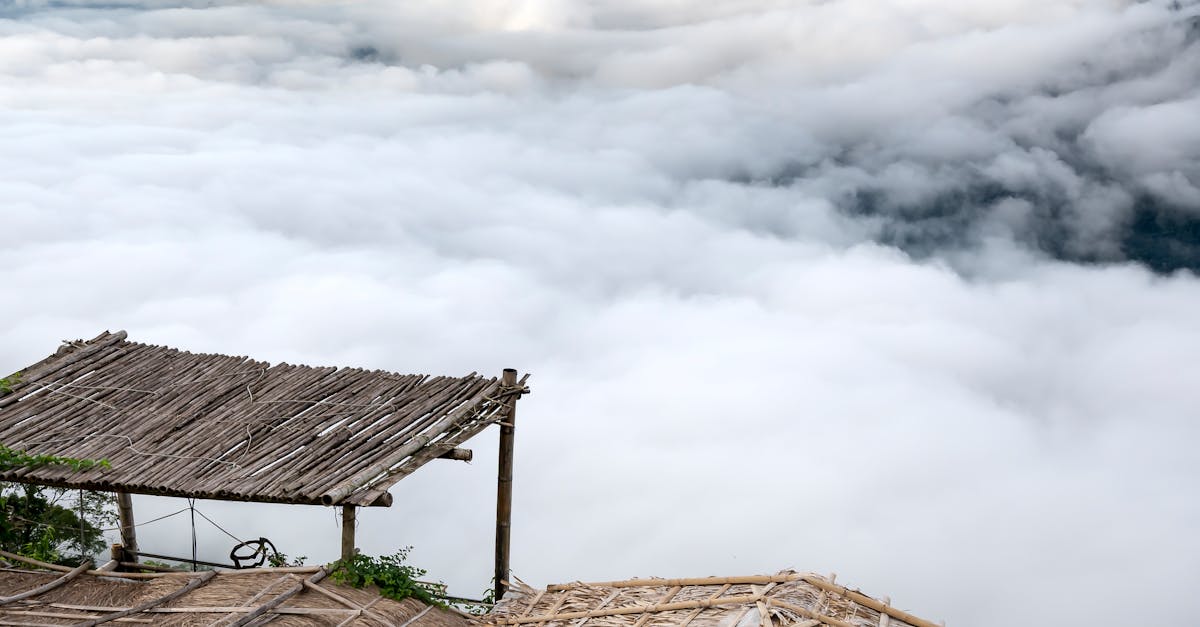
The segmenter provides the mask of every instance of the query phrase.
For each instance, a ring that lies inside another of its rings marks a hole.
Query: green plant
[[[110,468],[110,464],[107,459],[93,460],[42,454],[32,454],[0,444],[0,470],[6,470],[19,467],[35,467],[49,465],[66,465],[77,471],[97,467]]]
[[[116,522],[115,497],[107,493],[50,488],[26,484],[0,483],[0,547],[44,561],[58,563],[79,563],[105,548],[102,526]],[[0,470],[63,464],[77,471],[95,467],[111,467],[107,460],[93,460],[45,454],[32,454],[0,444]],[[0,393],[9,393],[20,377],[19,373],[0,379]]]
[[[21,379],[21,372],[17,372],[7,377],[0,378],[0,395],[8,394],[12,392],[12,386],[17,385]]]
[[[307,556],[300,556],[293,559],[286,554],[280,552],[276,552],[268,555],[267,562],[270,567],[293,567],[304,566]]]
[[[356,554],[349,559],[337,562],[331,576],[335,581],[359,588],[376,586],[383,596],[396,600],[413,598],[428,604],[443,607],[444,585],[419,581],[419,578],[426,575],[427,571],[405,563],[412,547],[406,547],[393,554],[378,557]]]
[[[0,483],[0,547],[46,562],[76,564],[104,550],[106,544],[103,534],[103,526],[116,524],[115,497],[106,493],[49,488],[25,484]]]

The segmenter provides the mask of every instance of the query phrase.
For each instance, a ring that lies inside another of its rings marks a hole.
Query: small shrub
[[[405,563],[408,555],[412,547],[406,547],[393,554],[376,557],[358,554],[349,559],[338,562],[331,576],[336,582],[350,585],[359,588],[374,586],[378,587],[382,595],[397,601],[409,598],[414,598],[427,604],[442,607],[446,605],[438,597],[445,593],[438,585],[422,582],[417,579],[426,575],[427,571]]]

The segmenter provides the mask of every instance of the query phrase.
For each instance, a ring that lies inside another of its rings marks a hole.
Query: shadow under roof
[[[0,471],[0,480],[73,488],[224,500],[326,505],[389,506],[388,488],[429,461],[443,455],[507,415],[509,405],[524,391],[525,376],[512,388],[474,373],[457,377],[268,363],[244,357],[194,353],[128,341],[123,332],[102,334],[90,341],[67,342],[53,355],[25,369],[10,393],[0,397],[0,444],[31,453],[108,460],[109,466],[76,471],[61,465]]]

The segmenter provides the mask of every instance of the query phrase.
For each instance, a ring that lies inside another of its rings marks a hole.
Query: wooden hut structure
[[[336,584],[325,578],[324,567],[306,567],[149,574],[113,572],[114,562],[93,570],[88,564],[72,569],[6,554],[15,561],[0,568],[0,625],[51,627],[61,625],[88,627],[107,623],[178,626],[198,625],[232,627],[247,625],[317,626],[474,627],[477,622],[459,613],[426,605],[414,599],[396,601],[380,596],[377,591]]]
[[[0,397],[0,444],[32,453],[106,460],[109,465],[78,471],[59,465],[0,470],[0,480],[117,493],[124,546],[136,555],[135,521],[129,494],[342,507],[342,557],[353,554],[356,507],[391,506],[390,487],[428,462],[440,458],[470,460],[470,452],[457,447],[492,424],[501,424],[496,533],[496,578],[499,597],[508,578],[508,546],[516,400],[529,389],[513,369],[491,379],[474,373],[458,377],[269,363],[245,357],[194,353],[128,341],[123,332],[101,334],[89,341],[65,342],[52,356],[21,370],[9,393]]]
[[[774,575],[737,577],[711,577],[684,579],[638,579],[592,583],[554,584],[538,591],[517,581],[487,618],[499,627],[682,627],[943,627],[891,606],[888,599],[877,599],[835,583],[834,579],[811,573],[784,571]]]

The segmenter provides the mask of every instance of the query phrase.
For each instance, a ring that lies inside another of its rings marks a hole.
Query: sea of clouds
[[[1092,0],[726,0],[506,0],[382,2],[49,2],[0,0],[0,369],[14,370],[53,351],[59,341],[125,328],[133,340],[282,361],[454,374],[514,367],[534,374],[519,414],[513,571],[534,585],[569,580],[766,573],[787,567],[829,573],[922,616],[960,626],[1188,624],[1198,612],[1200,391],[1200,6],[1195,2]],[[491,577],[495,442],[493,433],[474,441],[475,463],[436,462],[394,488],[395,506],[360,514],[360,547],[375,555],[413,544],[412,559],[459,594],[476,597]],[[285,553],[334,560],[338,531],[330,509],[201,502],[200,508],[240,537],[269,536]],[[141,528],[144,549],[187,554],[189,525],[179,517]],[[200,555],[223,561],[232,540],[200,522]],[[141,520],[180,509],[180,500],[136,498]]]

